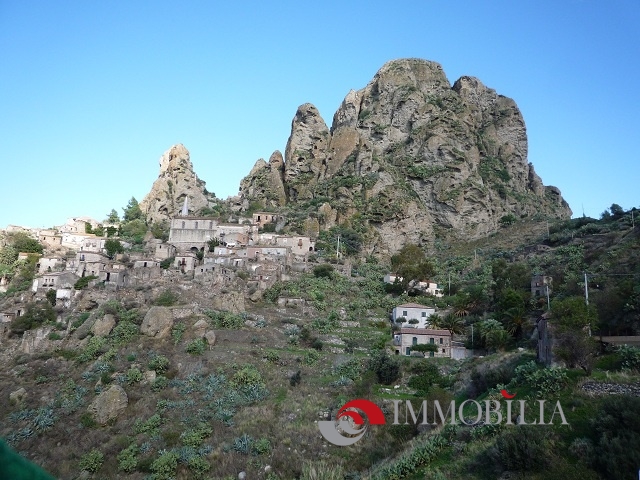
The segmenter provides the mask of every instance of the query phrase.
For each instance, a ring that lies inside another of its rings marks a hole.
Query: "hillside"
[[[637,390],[640,353],[636,350],[596,352],[590,375],[579,367],[556,370],[526,365],[534,358],[531,335],[539,306],[518,290],[540,268],[554,271],[553,303],[581,293],[580,271],[623,274],[591,287],[591,296],[603,328],[617,327],[622,334],[638,334],[637,284],[640,231],[631,228],[630,211],[614,218],[573,220],[551,224],[548,239],[546,223],[515,222],[493,238],[455,245],[438,244],[428,257],[435,265],[437,278],[452,279],[452,295],[441,298],[388,294],[381,279],[389,266],[355,260],[349,277],[339,273],[304,273],[268,289],[262,302],[246,304],[246,312],[221,310],[239,304],[233,293],[244,288],[240,277],[223,306],[207,295],[207,286],[175,272],[167,279],[149,280],[144,286],[113,291],[98,284],[84,289],[71,309],[57,308],[57,318],[3,338],[0,354],[5,367],[0,374],[1,435],[14,448],[61,479],[77,478],[83,469],[89,478],[238,478],[242,471],[250,478],[290,479],[297,478],[494,478],[506,471],[519,472],[520,478],[622,478],[637,459],[628,448],[624,457],[601,438],[614,438],[633,446],[640,436]],[[315,421],[332,419],[340,405],[353,398],[369,398],[390,414],[393,400],[455,400],[496,398],[502,384],[523,399],[561,399],[570,428],[557,424],[537,430],[501,426],[434,430],[405,425],[372,427],[363,440],[350,447],[334,447],[320,437]],[[438,307],[441,316],[462,306],[472,311],[460,320],[462,337],[470,347],[469,326],[476,326],[475,348],[486,357],[460,361],[414,357],[389,358],[382,352],[391,347],[389,313],[392,307],[410,301]],[[527,300],[527,320],[520,331],[495,344],[481,333],[492,317],[509,326],[504,303],[515,288]],[[616,396],[593,392],[615,389],[613,385],[628,393],[624,415]],[[29,294],[3,295],[3,306]],[[282,298],[298,299],[278,305]],[[526,245],[514,240],[527,237]]]

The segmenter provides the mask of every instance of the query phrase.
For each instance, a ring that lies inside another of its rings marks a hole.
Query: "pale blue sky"
[[[524,115],[529,137],[529,158],[546,184],[558,185],[575,214],[597,216],[614,201],[626,208],[638,205],[639,166],[636,140],[640,134],[640,0],[580,0],[402,1],[279,2],[153,1],[60,1],[0,0],[0,140],[2,145],[0,179],[0,228],[13,223],[37,227],[63,223],[68,216],[88,215],[102,221],[111,208],[121,209],[132,195],[141,201],[158,175],[158,157],[174,143],[183,143],[189,150],[197,173],[220,198],[236,194],[240,180],[260,157],[268,158],[275,149],[284,150],[297,106],[308,101],[317,106],[328,125],[347,91],[364,87],[386,60],[414,56],[440,62],[452,84],[461,75],[476,76],[486,85],[515,100]]]

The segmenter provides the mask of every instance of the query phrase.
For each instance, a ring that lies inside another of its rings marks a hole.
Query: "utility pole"
[[[337,241],[336,258],[339,259],[339,255],[340,239],[340,235],[338,235]]]
[[[588,277],[586,272],[584,273],[585,291],[585,302],[587,306],[589,305],[588,292]]]
[[[549,287],[547,283],[546,288],[546,292],[547,300],[548,310],[550,310],[550,302]]]

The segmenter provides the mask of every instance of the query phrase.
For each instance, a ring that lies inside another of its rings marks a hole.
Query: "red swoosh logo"
[[[501,395],[506,399],[513,399],[516,395],[516,393],[510,394],[506,389],[502,389],[501,391]]]

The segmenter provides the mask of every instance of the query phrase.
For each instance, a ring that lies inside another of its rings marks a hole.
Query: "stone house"
[[[279,217],[273,213],[267,212],[257,212],[252,214],[252,223],[256,225],[262,229],[266,224],[275,223],[279,220]]]
[[[64,289],[72,289],[79,277],[71,272],[67,271],[57,272],[47,273],[34,279],[32,285],[32,291],[35,292],[41,289],[57,289],[55,290]]]
[[[58,257],[41,257],[36,265],[39,274],[57,271],[63,271],[66,267],[66,260],[62,258]]]
[[[392,311],[392,319],[395,324],[399,318],[405,318],[407,321],[402,325],[408,328],[428,328],[430,325],[427,319],[436,312],[434,308],[414,303],[407,303],[395,307]],[[410,323],[411,320],[417,320],[417,323]]]
[[[161,261],[176,256],[176,247],[172,245],[164,243],[160,243],[155,245],[155,252],[154,259]]]
[[[547,295],[547,292],[550,296],[552,289],[552,277],[541,274],[537,274],[532,276],[531,283],[531,293],[532,297],[543,297]]]
[[[126,287],[129,283],[129,272],[125,265],[121,265],[115,264],[111,264],[106,266],[103,270],[98,273],[99,280],[103,282],[107,285],[118,287]]]
[[[190,252],[186,253],[182,253],[175,255],[174,266],[179,269],[182,273],[193,272],[198,261],[197,256],[193,253]]]
[[[103,251],[106,240],[105,238],[94,236],[96,235],[86,235],[82,240],[80,247],[80,251],[89,252],[95,252],[100,253]]]
[[[411,350],[414,345],[429,344],[436,345],[438,351],[434,352],[426,352],[425,356],[440,358],[451,358],[451,334],[448,330],[415,328],[401,328],[399,332],[394,335],[393,344],[396,355],[411,355]]]
[[[48,247],[54,247],[52,248],[58,247],[62,245],[62,236],[57,232],[53,230],[41,230],[38,235],[38,240],[44,245]]]

